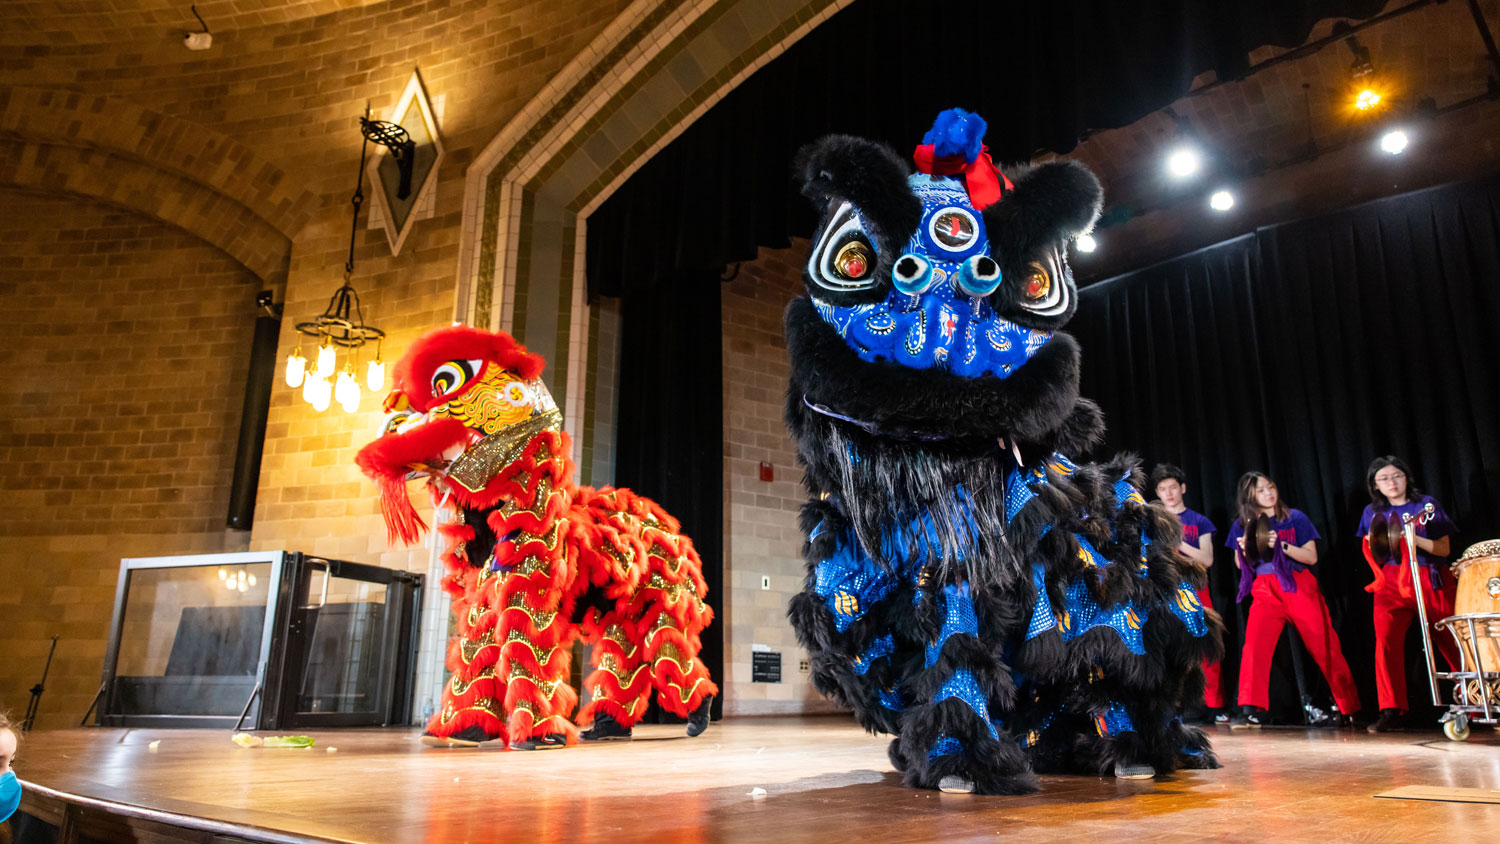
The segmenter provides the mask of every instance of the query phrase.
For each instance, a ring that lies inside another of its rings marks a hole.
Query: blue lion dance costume
[[[1174,516],[1141,498],[1142,475],[1133,457],[1086,465],[1069,460],[1101,440],[1104,420],[1096,404],[1078,396],[1080,348],[1062,328],[1077,306],[1066,250],[1097,219],[1103,191],[1089,170],[1066,160],[999,171],[983,150],[984,121],[957,109],[942,114],[916,153],[917,173],[883,144],[834,135],[801,150],[796,171],[822,218],[804,274],[808,295],[789,304],[785,328],[793,367],[785,416],[798,446],[810,499],[801,513],[809,577],[788,610],[820,691],[850,707],[866,730],[894,734],[889,756],[909,786],[997,794],[1035,791],[1035,772],[1147,777],[1185,767],[1218,767],[1203,732],[1180,723],[1178,705],[1202,693],[1201,662],[1221,655],[1222,623],[1193,593],[1204,574],[1176,552],[1181,530]]]

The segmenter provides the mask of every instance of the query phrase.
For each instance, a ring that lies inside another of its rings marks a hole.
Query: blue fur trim
[[[966,162],[973,163],[982,150],[983,140],[987,127],[986,121],[978,115],[959,108],[951,108],[939,114],[930,130],[924,135],[922,144],[933,144],[935,157],[945,157],[962,153]]]

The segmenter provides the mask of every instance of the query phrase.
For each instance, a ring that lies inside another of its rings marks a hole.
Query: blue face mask
[[[19,781],[14,772],[10,771],[0,776],[0,823],[6,821],[19,808],[22,791]]]

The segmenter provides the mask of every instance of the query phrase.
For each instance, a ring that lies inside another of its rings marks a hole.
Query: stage
[[[1213,730],[1224,770],[1183,772],[1169,779],[1143,781],[1047,776],[1042,794],[1019,798],[952,795],[905,789],[886,759],[886,738],[867,736],[846,718],[741,718],[714,724],[701,738],[687,739],[679,727],[643,726],[634,741],[532,753],[421,747],[417,730],[323,730],[313,750],[241,749],[225,731],[92,729],[32,733],[22,745],[17,767],[26,789],[22,810],[65,829],[61,840],[433,842],[658,842],[745,841],[892,842],[1012,837],[1028,842],[1380,841],[1443,842],[1484,839],[1500,828],[1500,804],[1377,799],[1374,795],[1407,785],[1500,790],[1500,736],[1479,726],[1467,743],[1449,742],[1436,731],[1383,734],[1289,729]]]

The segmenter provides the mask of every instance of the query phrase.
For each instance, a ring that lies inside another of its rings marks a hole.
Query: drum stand
[[[1416,516],[1403,516],[1403,532],[1422,632],[1422,639],[1432,700],[1435,706],[1444,707],[1438,687],[1439,678],[1455,682],[1454,702],[1440,720],[1444,733],[1450,740],[1463,741],[1469,737],[1469,723],[1500,724],[1500,707],[1491,703],[1492,687],[1500,690],[1500,675],[1485,672],[1480,660],[1479,636],[1489,636],[1500,622],[1500,614],[1484,613],[1451,616],[1436,622],[1437,629],[1445,629],[1455,638],[1460,657],[1458,671],[1439,672],[1434,655],[1425,604],[1423,572],[1417,562],[1416,543]],[[1433,507],[1429,502],[1425,512],[1432,513]],[[1472,649],[1465,647],[1464,632]],[[1468,664],[1471,658],[1476,662],[1471,669]]]

